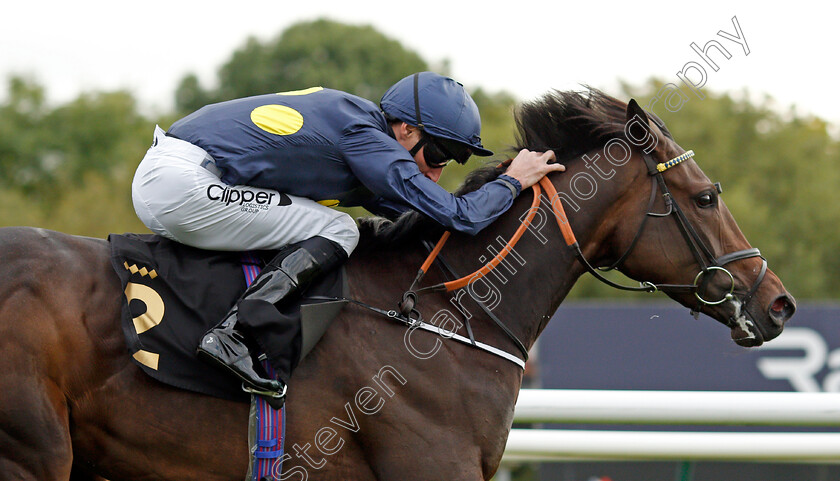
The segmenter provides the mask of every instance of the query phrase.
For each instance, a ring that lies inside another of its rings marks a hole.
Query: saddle
[[[248,402],[251,397],[241,389],[239,381],[233,376],[219,375],[221,371],[195,358],[195,349],[204,333],[218,323],[246,289],[246,270],[261,267],[275,255],[274,251],[260,251],[247,253],[203,250],[187,246],[156,235],[146,234],[111,234],[109,238],[111,262],[125,293],[121,317],[121,325],[129,351],[135,364],[154,379],[175,387],[235,401]],[[343,267],[326,274],[307,290],[299,303],[282,307],[280,314],[301,322],[301,359],[314,347],[344,304],[323,299],[343,297],[347,290],[345,273]]]

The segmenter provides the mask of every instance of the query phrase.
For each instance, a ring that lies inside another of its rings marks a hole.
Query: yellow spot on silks
[[[159,361],[160,355],[158,354],[143,350],[139,350],[133,354],[133,358],[142,364],[155,370],[158,370]]]
[[[333,207],[339,205],[340,201],[339,200],[331,199],[328,199],[324,200],[316,201],[320,204],[329,207]]]
[[[304,123],[302,115],[296,109],[281,105],[264,105],[253,110],[250,115],[251,121],[261,129],[272,134],[281,135],[288,135],[293,134],[300,130]]]
[[[285,95],[290,96],[305,95],[317,92],[323,90],[323,87],[312,87],[305,89],[292,91],[282,92],[278,92],[277,95]]]

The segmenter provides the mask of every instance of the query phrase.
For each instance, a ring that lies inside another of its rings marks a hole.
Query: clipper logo
[[[261,210],[267,211],[272,205],[283,206],[291,204],[291,200],[286,194],[263,191],[257,191],[246,189],[239,189],[223,185],[213,184],[208,187],[206,192],[208,199],[220,202],[226,205],[234,205],[239,206],[241,211],[255,213]]]

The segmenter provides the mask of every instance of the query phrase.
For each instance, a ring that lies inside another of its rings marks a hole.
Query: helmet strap
[[[425,131],[424,126],[421,119],[420,107],[419,96],[419,73],[415,73],[413,77],[414,99],[415,108],[415,112],[417,127],[423,132]]]
[[[415,114],[417,126],[420,132],[420,139],[412,148],[409,152],[413,158],[427,142],[427,137],[425,134],[425,130],[421,118],[419,96],[419,72],[414,74],[413,79]]]
[[[428,137],[421,132],[421,136],[420,139],[412,148],[409,152],[412,157],[414,157],[419,151],[427,142],[428,141]]]

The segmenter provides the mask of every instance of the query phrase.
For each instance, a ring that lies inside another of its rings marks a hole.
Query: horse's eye
[[[695,199],[697,206],[701,208],[705,208],[714,207],[717,203],[717,199],[714,193],[707,192],[699,195]]]

